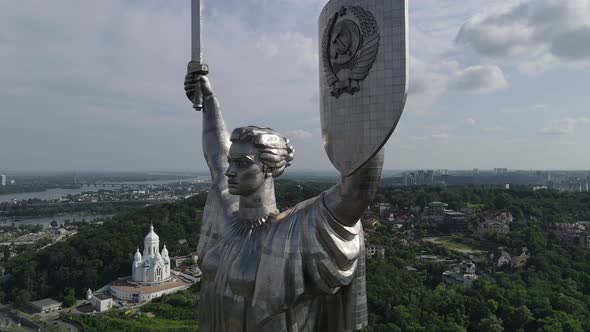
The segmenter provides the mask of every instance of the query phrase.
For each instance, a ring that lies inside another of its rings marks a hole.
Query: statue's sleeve
[[[200,257],[204,257],[210,247],[219,240],[228,224],[231,220],[233,213],[238,207],[238,196],[234,196],[229,194],[226,183],[218,183],[214,182],[208,194],[203,213],[199,241],[197,251]],[[225,179],[218,179],[218,181],[225,181]]]
[[[326,206],[323,193],[319,197],[315,204],[314,208],[318,217],[309,219],[310,232],[303,232],[303,243],[302,247],[303,255],[304,272],[307,280],[313,287],[310,291],[333,296],[324,297],[322,303],[322,310],[325,314],[322,329],[338,331],[359,330],[367,326],[368,322],[368,316],[366,290],[365,251],[364,235],[360,219],[352,226],[344,225],[337,220]]]
[[[355,330],[367,325],[367,310],[365,284],[365,267],[363,231],[360,222],[352,226],[346,226],[338,222],[332,215],[323,201],[324,193],[318,197],[298,204],[273,230],[259,266],[253,305],[259,309],[258,315],[263,317],[271,315],[281,308],[291,308],[303,298],[316,298],[321,302],[322,310],[328,312],[327,316],[335,319],[343,330]]]
[[[313,284],[317,291],[328,294],[332,294],[336,292],[343,286],[349,285],[354,278],[362,248],[362,227],[360,221],[351,226],[346,226],[340,223],[331,213],[324,203],[324,196],[322,193],[314,203],[309,218],[303,222],[304,228],[301,249],[305,266],[306,276]]]

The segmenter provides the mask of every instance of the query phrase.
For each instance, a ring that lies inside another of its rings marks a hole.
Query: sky
[[[205,170],[201,146],[201,115],[193,110],[184,93],[183,83],[190,54],[190,0],[139,0],[0,0],[0,170],[100,171]],[[409,5],[410,82],[408,100],[401,121],[386,146],[385,169],[461,169],[506,167],[512,169],[590,169],[590,40],[590,0],[410,0]],[[270,126],[291,139],[296,150],[292,170],[333,170],[322,146],[319,113],[319,79],[317,18],[327,0],[204,0],[204,58],[210,66],[210,80],[223,108],[228,129],[248,125]]]

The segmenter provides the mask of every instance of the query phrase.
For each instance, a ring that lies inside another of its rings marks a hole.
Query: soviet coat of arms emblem
[[[359,82],[365,79],[374,63],[379,49],[380,36],[376,20],[371,13],[357,6],[344,7],[331,18],[324,32],[322,40],[322,54],[323,70],[328,83],[331,88],[331,95],[337,98],[346,92],[352,95],[360,90]]]

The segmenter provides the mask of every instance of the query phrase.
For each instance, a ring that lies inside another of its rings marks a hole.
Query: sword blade
[[[192,31],[192,54],[191,59],[199,64],[203,64],[202,41],[202,10],[201,5],[202,0],[191,0],[192,26],[191,33]]]

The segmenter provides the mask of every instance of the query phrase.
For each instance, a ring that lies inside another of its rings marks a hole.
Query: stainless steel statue
[[[294,159],[294,150],[288,139],[272,129],[250,126],[235,129],[230,136],[226,130],[218,101],[205,74],[209,71],[200,58],[194,56],[184,83],[187,96],[203,114],[203,149],[213,182],[205,208],[198,251],[202,259],[203,278],[200,305],[200,327],[202,331],[228,332],[239,331],[297,332],[304,331],[336,332],[358,330],[367,325],[367,309],[365,285],[365,252],[363,230],[359,219],[373,198],[377,189],[383,162],[383,146],[393,131],[403,110],[407,88],[406,0],[330,0],[320,17],[322,125],[325,147],[330,159],[342,175],[338,184],[314,198],[300,203],[286,211],[277,211],[273,180],[281,175]]]

